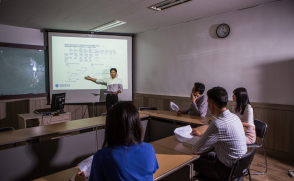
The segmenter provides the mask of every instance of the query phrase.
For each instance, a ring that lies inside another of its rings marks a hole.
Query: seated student
[[[256,139],[256,134],[254,122],[253,108],[250,103],[248,94],[246,89],[241,87],[236,89],[233,92],[233,101],[237,102],[236,103],[235,110],[236,115],[240,118],[244,127],[246,127],[245,133],[246,141],[247,144],[251,144],[255,143]]]
[[[214,87],[207,92],[208,100],[208,108],[213,116],[214,115],[217,119],[211,122],[209,126],[206,131],[202,134],[194,128],[192,134],[201,137],[198,142],[194,145],[192,149],[194,154],[202,154],[200,158],[194,162],[194,169],[197,173],[202,175],[213,180],[228,180],[230,175],[231,169],[236,159],[246,154],[247,150],[246,140],[243,127],[239,118],[228,110],[226,108],[228,100],[228,96],[227,92],[224,88],[220,87]],[[208,152],[213,150],[213,148],[215,152]]]
[[[92,163],[91,171],[89,181],[118,181],[122,180],[126,181],[139,180],[153,181],[153,175],[159,167],[157,161],[154,149],[151,144],[142,142],[143,138],[143,132],[138,111],[133,104],[126,102],[119,102],[109,109],[107,113],[105,129],[105,140],[103,145],[103,149],[97,151],[94,156]],[[75,181],[85,181],[85,177],[84,172],[80,172],[75,176]]]
[[[205,85],[201,83],[196,82],[194,85],[194,86],[191,93],[191,99],[192,103],[189,109],[183,111],[179,110],[178,113],[181,114],[188,114],[188,113],[192,115],[199,116],[206,116],[207,112],[207,99],[205,95],[203,95],[203,94],[205,90]]]

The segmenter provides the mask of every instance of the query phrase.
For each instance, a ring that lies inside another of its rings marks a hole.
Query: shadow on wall
[[[6,116],[2,119],[0,119],[0,128],[5,127],[13,127],[14,129],[18,129],[18,114],[30,113],[29,112],[29,100],[24,100],[22,101],[17,101],[9,102],[5,103],[5,108],[0,107],[2,108],[0,109],[6,109]]]
[[[294,69],[294,58],[288,60],[272,63],[260,65],[259,70],[261,70],[260,85],[260,95],[261,100],[265,100],[271,103],[285,104],[292,105],[294,104]]]
[[[215,39],[219,39],[220,38],[216,35],[216,31],[217,27],[221,24],[212,24],[214,25],[210,26],[209,30],[209,34],[211,38]]]

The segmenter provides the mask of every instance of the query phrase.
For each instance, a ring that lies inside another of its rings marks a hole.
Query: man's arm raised
[[[86,80],[90,80],[94,82],[96,82],[98,80],[94,78],[89,77],[91,76],[86,76],[85,78]]]

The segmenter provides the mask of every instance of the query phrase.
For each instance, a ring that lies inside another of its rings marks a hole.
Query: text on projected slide
[[[90,76],[97,79],[104,79],[110,77],[110,68],[117,68],[118,72],[118,76],[122,81],[124,90],[128,88],[127,51],[127,40],[115,39],[90,38],[72,37],[58,37],[53,36],[52,41],[52,62],[53,82],[54,90],[64,90],[87,89],[106,89],[106,85],[96,84],[90,81],[85,81],[84,76]]]

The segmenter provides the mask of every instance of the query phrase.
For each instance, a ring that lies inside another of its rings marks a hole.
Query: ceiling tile
[[[114,20],[120,20],[128,22],[124,25],[107,30],[105,31],[112,32],[137,33],[170,26],[181,23],[194,20],[213,16],[271,2],[276,0],[196,0],[158,12],[146,8],[159,2],[159,0],[73,0],[5,0],[0,7],[0,24],[8,24],[14,26],[43,29],[44,28],[58,29],[79,30],[87,31],[90,29]]]

